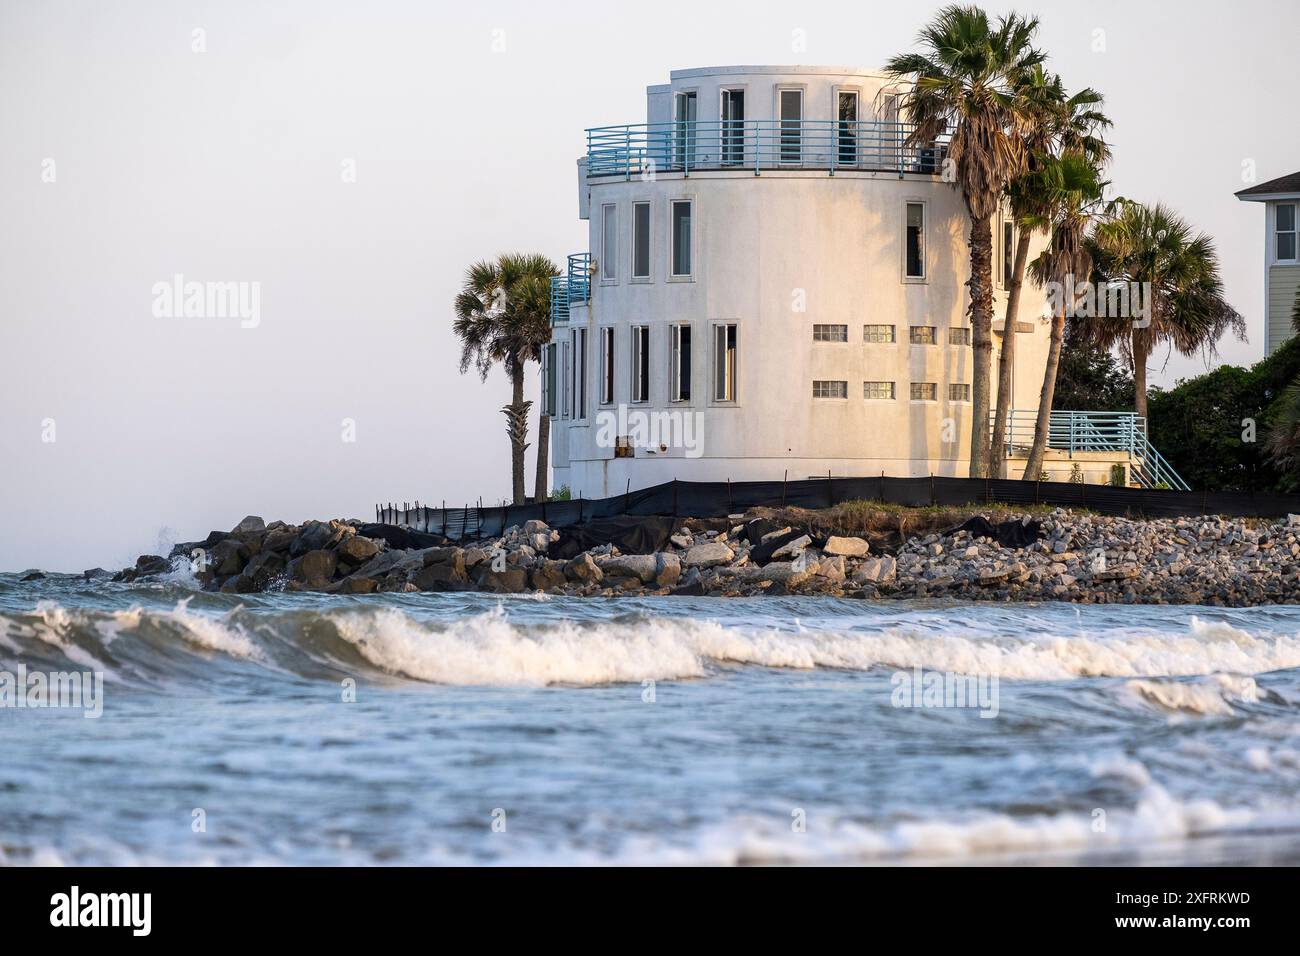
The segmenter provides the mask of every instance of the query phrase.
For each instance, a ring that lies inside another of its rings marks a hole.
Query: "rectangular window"
[[[896,342],[895,326],[891,324],[887,325],[881,324],[866,324],[864,328],[864,341],[870,343],[892,343]]]
[[[572,341],[562,343],[562,354],[561,381],[564,385],[563,406],[563,417],[569,419],[573,417],[573,410],[572,371]]]
[[[780,161],[784,164],[797,164],[801,162],[801,145],[803,92],[799,90],[779,90],[780,128]]]
[[[948,389],[948,400],[951,402],[970,402],[970,384],[949,384]]]
[[[616,266],[617,260],[617,235],[616,204],[604,204],[602,208],[602,219],[603,239],[601,261],[601,273],[603,280],[616,280],[617,272]]]
[[[959,346],[969,346],[971,343],[971,329],[967,327],[949,328],[949,344]]]
[[[905,264],[905,277],[915,279],[925,278],[925,204],[918,202],[908,202],[906,207]]]
[[[606,405],[612,404],[614,400],[614,327],[604,327],[600,329],[601,351],[601,391],[600,398],[601,404]]]
[[[1002,225],[1002,287],[1009,290],[1013,282],[1015,234],[1013,222],[1005,218]]]
[[[636,403],[649,401],[650,364],[649,326],[631,326],[631,401]]]
[[[556,417],[558,410],[557,379],[557,346],[554,342],[546,346],[543,354],[545,367],[544,381],[545,395],[544,406],[546,414],[551,417]]]
[[[572,417],[576,420],[582,420],[586,418],[587,342],[587,329],[571,329],[572,361],[572,371],[573,375],[570,393],[572,397]]]
[[[672,401],[689,401],[691,397],[691,368],[692,364],[691,345],[691,326],[687,324],[674,324],[669,327],[671,331],[670,348],[670,365],[672,373],[670,396]]]
[[[895,383],[891,381],[870,381],[864,383],[864,398],[870,400],[895,400]]]
[[[671,243],[670,258],[672,266],[672,275],[676,277],[692,276],[692,202],[688,200],[674,200],[671,204]]]
[[[1296,214],[1297,206],[1293,203],[1283,203],[1276,206],[1275,218],[1276,250],[1276,259],[1280,261],[1295,261],[1297,257],[1297,233]]]
[[[744,161],[744,142],[745,122],[744,89],[721,90],[721,105],[723,165],[741,165]]]
[[[714,325],[714,383],[713,396],[715,402],[734,402],[736,398],[737,348],[737,325],[732,322]]]
[[[928,326],[911,326],[909,330],[909,336],[910,344],[915,345],[932,345],[936,344],[936,327]]]
[[[633,204],[633,235],[632,278],[637,279],[649,278],[650,274],[651,212],[650,202],[638,202]]]
[[[847,381],[832,381],[814,380],[813,385],[813,398],[842,399],[847,399]]]
[[[935,401],[937,398],[937,383],[912,383],[910,386],[910,397],[912,401]]]
[[[695,91],[677,92],[674,98],[674,166],[689,170],[695,163],[694,155],[695,151],[697,111],[697,95]]]
[[[817,342],[847,342],[847,325],[839,324],[813,324],[813,340]]]
[[[857,91],[839,91],[838,96],[838,115],[837,138],[838,164],[844,166],[857,165],[858,105],[859,99]]]

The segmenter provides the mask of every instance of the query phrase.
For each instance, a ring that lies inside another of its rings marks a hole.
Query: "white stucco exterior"
[[[588,497],[600,497],[669,480],[780,480],[783,476],[966,475],[971,407],[957,387],[971,384],[972,351],[968,331],[968,216],[959,190],[932,172],[827,168],[830,147],[819,152],[808,133],[799,161],[755,173],[750,166],[588,177],[586,161],[579,163],[579,214],[590,219],[590,301],[573,304],[567,321],[555,325],[552,377],[554,485]],[[803,121],[836,121],[841,91],[856,91],[860,121],[893,119],[883,75],[865,70],[813,67],[726,67],[672,72],[670,84],[647,88],[647,123],[671,122],[675,93],[693,91],[700,127],[718,122],[722,90],[743,88],[745,120],[779,120],[780,103],[801,102]],[[1049,337],[1039,290],[1027,284],[1019,310],[1014,408],[1036,409]],[[674,402],[673,327],[680,322],[691,326],[690,399]],[[690,201],[690,275],[672,276],[673,202]],[[636,429],[642,413],[678,428],[671,439],[616,453],[615,440]],[[906,275],[908,203],[923,209],[923,277]],[[648,402],[634,401],[633,327],[649,328]],[[995,230],[995,378],[1007,294],[1002,280],[1003,224],[996,221]],[[735,343],[731,388],[717,386],[717,325],[735,325],[722,341]],[[635,276],[635,216],[649,216],[648,276]],[[605,330],[612,329],[612,396],[606,392]],[[894,326],[894,341],[867,341],[866,326]],[[894,383],[893,398],[867,397],[867,383]],[[933,330],[934,344],[911,344],[912,326]],[[912,384],[934,387],[934,400],[912,400]],[[814,397],[814,381],[835,394],[844,382],[844,397]],[[1029,256],[1038,255],[1043,239],[1036,237]],[[779,99],[781,90],[799,90],[799,96]],[[700,156],[710,147],[701,133]]]

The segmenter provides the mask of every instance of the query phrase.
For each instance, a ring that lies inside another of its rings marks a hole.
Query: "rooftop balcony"
[[[675,173],[689,176],[692,172],[746,170],[758,175],[765,170],[819,170],[833,175],[840,171],[891,172],[902,178],[907,173],[938,175],[947,150],[946,137],[927,145],[909,145],[907,141],[916,128],[912,124],[886,121],[796,120],[726,120],[717,122],[689,121],[588,128],[587,174],[589,178]]]
[[[570,254],[567,258],[566,275],[552,277],[550,289],[550,312],[552,325],[569,322],[571,303],[588,301],[590,297],[590,252]]]

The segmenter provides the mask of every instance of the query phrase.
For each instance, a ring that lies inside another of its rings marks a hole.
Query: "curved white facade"
[[[670,480],[762,480],[833,476],[967,474],[972,360],[967,302],[969,220],[960,192],[940,175],[938,165],[895,162],[878,143],[894,134],[885,76],[868,71],[812,67],[726,67],[673,72],[670,85],[649,87],[647,117],[650,133],[593,133],[593,142],[627,140],[624,159],[659,136],[661,162],[612,171],[595,149],[580,165],[580,214],[590,219],[590,299],[570,303],[568,321],[557,322],[547,379],[553,426],[554,487],[568,484],[575,496],[601,497]],[[1036,409],[1049,336],[1038,291],[1027,286],[1019,315],[1014,408]],[[1004,224],[995,222],[995,351],[1002,343]],[[648,338],[648,394],[639,394],[639,351]],[[689,363],[681,356],[679,326],[689,327]],[[689,398],[679,398],[685,367],[689,369]],[[691,169],[673,168],[688,149]],[[841,123],[856,105],[857,121]],[[694,122],[670,125],[687,114]]]

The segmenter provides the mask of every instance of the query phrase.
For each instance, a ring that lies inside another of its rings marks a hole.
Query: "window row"
[[[813,324],[813,341],[818,342],[848,343],[848,324]],[[877,343],[890,344],[896,342],[896,326],[891,324],[868,324],[863,326],[863,341],[867,343]],[[909,326],[909,343],[913,345],[937,345],[937,326]],[[967,327],[948,328],[948,345],[969,346],[971,342],[971,330]]]
[[[843,380],[813,380],[813,398],[832,399],[848,399],[848,382]],[[864,381],[863,386],[863,398],[869,400],[896,400],[896,383],[892,381]],[[938,383],[928,382],[914,382],[909,385],[911,401],[937,402]],[[970,385],[965,383],[950,383],[947,388],[948,402],[970,402]]]
[[[689,278],[693,276],[692,220],[693,201],[688,199],[675,199],[668,202],[668,254],[669,276],[673,278]],[[651,252],[654,232],[653,228],[652,203],[648,201],[636,201],[631,204],[631,222],[629,240],[631,253],[629,263],[631,279],[635,281],[649,281],[652,275]],[[617,281],[620,271],[620,250],[619,209],[616,203],[608,203],[601,206],[601,222],[602,234],[599,270],[602,281]]]
[[[549,416],[581,420],[588,417],[588,330],[584,328],[569,329],[567,340],[548,345],[543,356],[543,402]],[[633,403],[649,403],[654,364],[649,325],[629,326],[626,359],[619,359],[614,326],[605,326],[597,329],[599,405],[613,405],[616,399],[616,385],[626,369],[629,384],[628,400]],[[710,324],[710,399],[717,404],[736,402],[738,371],[738,326],[734,323],[719,322]],[[689,323],[673,323],[668,326],[669,338],[666,358],[668,374],[668,400],[672,402],[690,402],[693,396],[693,326]]]

